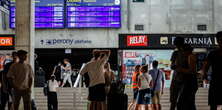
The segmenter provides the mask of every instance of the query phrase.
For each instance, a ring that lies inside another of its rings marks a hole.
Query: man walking
[[[222,75],[221,69],[222,61],[222,31],[221,31],[216,34],[216,38],[218,42],[219,46],[219,48],[209,53],[209,55],[207,57],[205,64],[203,68],[203,72],[205,77],[204,77],[207,81],[207,72],[210,66],[212,67],[212,71],[210,84],[209,93],[209,97],[208,102],[210,106],[210,110],[218,110],[222,105],[222,91],[221,87]]]
[[[151,74],[153,81],[153,89],[154,93],[152,99],[152,101],[154,105],[154,110],[161,110],[160,99],[160,98],[163,93],[165,80],[164,79],[164,73],[160,70],[158,68],[158,61],[154,60],[152,64],[153,68],[153,69],[149,71],[149,74]]]
[[[27,58],[27,52],[23,50],[19,50],[17,53],[19,60],[19,62],[17,63],[12,64],[7,75],[7,76],[10,80],[9,81],[11,82],[9,82],[14,90],[14,97],[15,99],[14,104],[14,108],[15,110],[19,110],[19,106],[21,98],[22,96],[24,105],[24,110],[31,110],[31,88],[33,81],[34,74],[32,69],[30,65],[26,63],[25,62]]]

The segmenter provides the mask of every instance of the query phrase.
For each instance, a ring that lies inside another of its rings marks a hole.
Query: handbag
[[[44,97],[45,96],[47,96],[49,91],[49,89],[48,82],[46,83],[45,84],[43,88]]]
[[[159,76],[159,69],[157,75],[155,82],[154,81],[154,86],[152,90],[151,91],[151,95],[153,98],[155,90],[157,81]]]

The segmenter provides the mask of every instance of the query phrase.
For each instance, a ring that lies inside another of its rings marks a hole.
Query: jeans
[[[71,87],[72,87],[72,86],[71,73],[66,73],[65,78],[64,76],[63,82],[64,84],[68,81]]]

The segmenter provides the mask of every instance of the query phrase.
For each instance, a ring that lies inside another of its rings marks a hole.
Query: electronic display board
[[[66,24],[68,28],[120,28],[121,26],[121,7],[120,0],[66,0]]]
[[[35,0],[35,28],[62,28],[66,27],[63,25],[65,24],[64,21],[64,0]],[[11,28],[15,28],[15,0],[12,0],[10,4],[10,26]]]
[[[0,0],[0,9],[1,7],[7,10],[9,9],[10,1],[8,0]]]

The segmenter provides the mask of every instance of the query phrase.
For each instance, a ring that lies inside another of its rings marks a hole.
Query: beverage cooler
[[[170,59],[173,52],[175,48],[173,45],[173,41],[176,37],[180,36],[185,38],[185,43],[189,43],[190,44],[195,48],[194,52],[197,56],[197,71],[198,71],[202,68],[203,62],[206,57],[209,50],[215,47],[216,47],[216,42],[213,34],[120,34],[119,37],[119,49],[118,56],[119,64],[121,72],[121,76],[122,80],[126,83],[127,87],[131,87],[132,80],[132,76],[134,69],[135,65],[149,65],[149,69],[152,69],[152,62],[156,59],[159,63],[158,68],[162,70],[164,73],[165,84],[165,88],[169,88],[171,84],[173,73],[173,69],[172,71],[170,67],[171,63]],[[202,81],[199,76],[199,85],[203,87],[203,81]]]

